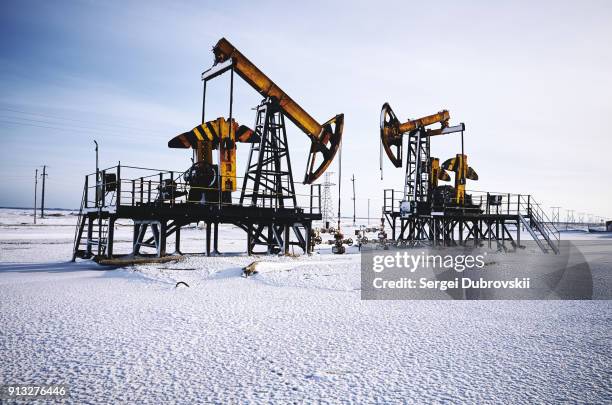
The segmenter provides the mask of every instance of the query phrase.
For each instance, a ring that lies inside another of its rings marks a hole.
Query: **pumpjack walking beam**
[[[215,55],[215,66],[202,74],[202,80],[208,80],[228,70],[232,69],[265,98],[276,98],[281,112],[310,138],[311,144],[304,180],[304,184],[311,184],[320,177],[331,163],[340,146],[343,130],[344,114],[338,114],[321,125],[313,118],[295,101],[260,70],[228,41],[222,37],[212,50]],[[316,161],[319,154],[322,158],[321,163],[317,165]]]

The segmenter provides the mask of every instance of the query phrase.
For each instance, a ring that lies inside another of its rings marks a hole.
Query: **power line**
[[[79,125],[62,123],[63,122],[55,122],[51,121],[34,119],[30,118],[22,117],[0,117],[0,118],[5,119],[25,121],[27,123],[39,123],[58,126],[68,128],[74,128],[80,130],[84,130],[97,131],[105,133],[111,132],[112,133],[122,133],[120,132],[115,132],[118,130],[111,130],[103,128],[97,128]],[[150,131],[142,128],[138,131],[144,131],[148,133],[153,132],[159,132],[157,131]]]
[[[99,132],[96,130],[93,131],[88,129],[77,129],[65,126],[63,127],[59,127],[40,125],[29,123],[0,120],[0,123],[3,123],[13,125],[17,125],[31,127],[39,128],[56,130],[65,132],[76,133],[85,131],[86,132],[93,132],[99,135]],[[111,134],[111,136],[115,135],[116,136],[125,136],[125,134],[122,134],[110,132],[104,132],[107,134]],[[1,119],[5,117],[0,117]]]
[[[127,134],[104,129],[97,129],[85,127],[70,126],[60,123],[53,123],[44,121],[27,119],[23,118],[0,117],[0,122],[11,125],[16,125],[40,128],[57,130],[66,132],[75,133],[87,132],[100,135],[101,133],[112,137],[126,137]],[[7,119],[13,119],[25,121],[26,122],[14,121],[7,121]],[[141,137],[145,136],[145,134],[138,134],[137,136]],[[48,124],[46,125],[39,125],[39,123]],[[161,134],[157,134],[154,136],[161,136]]]
[[[140,131],[151,132],[157,132],[161,133],[163,131],[147,129],[145,128],[119,124],[114,124],[98,121],[91,121],[79,119],[62,117],[61,116],[46,114],[36,113],[20,110],[8,108],[0,108],[0,111],[7,111],[16,113],[41,117],[50,118],[50,119],[67,121],[98,125],[106,126],[124,129],[128,129]]]

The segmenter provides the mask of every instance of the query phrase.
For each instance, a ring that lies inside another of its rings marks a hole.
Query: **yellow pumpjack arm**
[[[304,184],[311,184],[323,174],[332,161],[340,146],[342,136],[344,114],[339,114],[323,124],[320,124],[313,118],[298,104],[251,62],[226,39],[222,37],[212,50],[215,56],[215,65],[221,64],[231,61],[234,71],[264,97],[275,98],[285,116],[306,134],[311,139],[311,147],[304,180]],[[320,164],[316,164],[317,156],[320,152],[322,160]]]

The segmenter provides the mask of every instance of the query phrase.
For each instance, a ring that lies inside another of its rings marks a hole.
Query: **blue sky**
[[[101,165],[125,164],[182,170],[189,165],[188,152],[166,148],[168,139],[198,123],[201,105],[200,73],[212,65],[211,47],[224,35],[321,123],[342,111],[345,115],[343,162],[343,188],[348,192],[352,172],[357,179],[358,215],[366,215],[367,198],[371,198],[371,216],[378,215],[383,188],[401,188],[404,172],[385,163],[385,178],[381,183],[378,167],[378,121],[381,105],[388,100],[401,120],[449,109],[452,123],[466,122],[466,151],[481,180],[468,186],[473,189],[533,194],[546,207],[555,205],[612,218],[612,179],[610,126],[612,83],[612,5],[608,2],[437,2],[433,3],[381,2],[185,2],[3,1],[0,8],[0,168],[5,184],[0,195],[0,205],[32,205],[34,169],[43,164],[49,165],[47,206],[78,207],[84,174],[94,170],[93,138],[101,144]],[[236,89],[236,118],[251,127],[259,96],[242,82]],[[221,78],[210,87],[208,117],[227,115],[227,78]],[[294,170],[301,179],[309,142],[292,124],[289,133]],[[432,153],[444,160],[460,151],[459,138],[452,135],[432,140]],[[247,148],[241,148],[238,158],[244,164]]]

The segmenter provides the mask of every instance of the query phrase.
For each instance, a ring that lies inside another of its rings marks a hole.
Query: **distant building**
[[[606,230],[612,232],[612,221],[607,221],[606,224]]]

